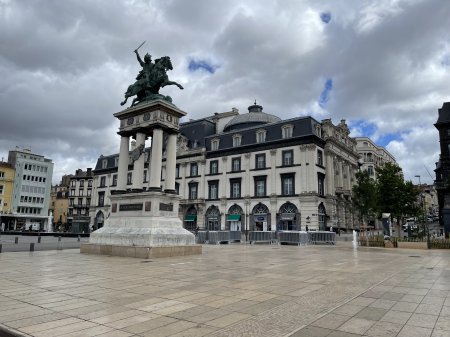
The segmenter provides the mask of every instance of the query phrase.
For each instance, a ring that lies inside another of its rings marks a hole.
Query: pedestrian
[[[195,229],[195,236],[197,236],[198,235],[199,227],[198,225]]]
[[[308,225],[306,225],[306,226],[306,230],[308,233],[309,229]]]

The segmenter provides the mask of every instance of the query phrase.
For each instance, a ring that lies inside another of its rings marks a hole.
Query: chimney
[[[87,176],[91,176],[92,174],[92,168],[87,168]]]

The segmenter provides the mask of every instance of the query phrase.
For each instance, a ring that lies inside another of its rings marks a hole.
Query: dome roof
[[[254,126],[275,123],[281,121],[279,117],[269,114],[262,112],[263,108],[261,105],[256,104],[255,100],[255,104],[248,107],[249,113],[245,114],[239,115],[235,117],[225,125],[224,130],[225,132],[230,131],[241,129]]]

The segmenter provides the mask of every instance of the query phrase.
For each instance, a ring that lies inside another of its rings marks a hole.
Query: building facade
[[[214,230],[227,229],[245,232],[263,230],[303,230],[307,229],[327,230],[331,228],[350,229],[355,228],[351,205],[351,191],[358,168],[358,154],[356,150],[356,141],[349,136],[349,130],[344,120],[334,126],[330,119],[319,122],[310,117],[304,117],[282,120],[276,116],[264,113],[263,107],[255,103],[246,114],[239,114],[237,109],[202,119],[194,120],[181,124],[177,144],[176,179],[175,187],[181,198],[179,212],[185,228],[191,230],[199,229]],[[118,154],[110,156],[100,156],[94,171],[94,178],[90,216],[92,225],[102,222],[109,212],[109,194],[117,183]],[[144,186],[148,181],[151,150],[146,148]],[[128,163],[128,187],[132,186],[132,159]],[[162,189],[165,183],[165,158],[162,159]]]
[[[17,147],[16,150],[9,151],[8,162],[15,169],[15,173],[12,203],[12,213],[9,217],[8,222],[11,230],[32,230],[47,231],[49,222],[49,209],[50,203],[51,183],[53,171],[53,164],[51,160],[41,155],[35,154],[28,149],[19,150]]]
[[[436,170],[435,168],[436,177],[435,184],[438,196],[439,212],[439,219],[440,225],[444,227],[445,236],[448,237],[450,232],[450,102],[445,102],[442,107],[438,111],[438,119],[435,125],[439,133],[440,147],[440,155],[439,160],[436,164]]]
[[[388,152],[385,148],[374,143],[370,138],[364,137],[355,137],[357,150],[360,156],[359,163],[361,170],[364,170],[368,172],[369,176],[375,180],[377,179],[376,174],[376,168],[384,166],[385,163],[397,164],[394,156]]]
[[[69,210],[69,195],[70,177],[68,176],[64,176],[60,185],[52,186],[51,199],[51,210],[53,214],[53,223],[55,231],[66,231],[68,228],[68,222],[67,222]],[[69,177],[69,179],[65,179],[65,177]]]
[[[80,169],[76,170],[75,175],[70,176],[69,190],[69,194],[68,198],[69,200],[67,221],[68,225],[68,230],[74,233],[87,233],[91,230],[89,213],[91,202],[93,186],[93,180],[94,176],[91,168],[88,168],[86,172]]]
[[[0,221],[1,226],[0,229],[3,231],[7,229],[9,225],[6,215],[11,214],[12,212],[12,204],[13,192],[14,184],[15,170],[11,164],[4,162],[0,162],[0,219],[4,213],[5,215]]]

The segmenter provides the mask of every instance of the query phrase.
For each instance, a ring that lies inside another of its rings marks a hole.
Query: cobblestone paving
[[[7,329],[26,336],[216,336],[280,336],[284,337],[357,336],[441,336],[450,336],[450,254],[446,251],[430,251],[364,248],[356,250],[344,245],[309,247],[235,244],[218,246],[204,246],[203,255],[149,260],[79,254],[79,250],[11,253],[0,253],[0,329]]]

